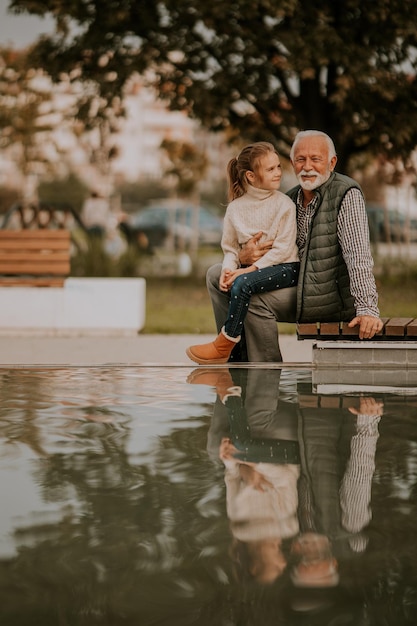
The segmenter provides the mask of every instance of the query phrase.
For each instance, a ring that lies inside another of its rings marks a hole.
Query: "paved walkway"
[[[141,335],[123,337],[108,336],[64,337],[32,336],[0,336],[0,366],[49,365],[89,366],[118,364],[133,365],[194,366],[185,353],[185,349],[190,345],[213,340],[213,335]],[[281,349],[285,363],[312,363],[312,341],[298,341],[295,335],[282,335],[280,339]]]

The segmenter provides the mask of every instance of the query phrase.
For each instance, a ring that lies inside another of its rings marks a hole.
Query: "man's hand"
[[[359,406],[358,408],[353,407],[349,407],[349,411],[353,414],[357,415],[361,414],[373,416],[382,416],[384,406],[383,402],[375,400],[373,397],[360,397]]]
[[[269,489],[273,488],[273,484],[261,473],[256,469],[256,464],[252,463],[240,463],[239,470],[241,478],[247,485],[249,485],[258,491],[263,492],[267,491]]]
[[[239,260],[241,265],[250,266],[262,257],[267,251],[271,249],[273,244],[273,240],[269,240],[262,243],[259,243],[263,233],[260,231],[253,236],[242,248],[239,253]]]
[[[378,332],[382,329],[383,323],[381,319],[377,317],[366,315],[356,317],[347,325],[351,328],[359,325],[359,339],[370,339]]]

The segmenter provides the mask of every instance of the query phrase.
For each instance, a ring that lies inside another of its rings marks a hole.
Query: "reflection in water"
[[[195,624],[246,625],[349,624],[369,626],[413,624],[417,608],[417,547],[415,523],[417,508],[417,397],[397,393],[321,395],[314,390],[310,371],[227,368],[199,368],[185,372],[180,368],[111,368],[0,370],[0,623],[4,625],[177,625]]]
[[[297,438],[297,421],[296,404],[283,400],[278,409],[279,384],[279,372],[271,370],[235,370],[233,379],[228,369],[212,370],[196,369],[187,380],[193,384],[208,384],[216,388],[218,399],[216,410],[221,412],[225,406],[231,436],[222,438],[219,448],[219,456],[225,467],[226,506],[233,539],[232,554],[237,567],[238,577],[244,579],[248,576],[259,582],[270,583],[283,573],[287,563],[284,542],[298,534],[299,529],[297,513],[298,500],[297,483],[299,476],[299,448]],[[215,413],[213,420],[220,419]]]

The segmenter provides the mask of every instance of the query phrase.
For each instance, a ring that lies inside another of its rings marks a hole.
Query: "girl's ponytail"
[[[239,176],[238,159],[239,158],[233,157],[229,162],[227,166],[228,182],[228,200],[229,202],[236,198],[242,196],[245,192],[246,188],[243,186]]]

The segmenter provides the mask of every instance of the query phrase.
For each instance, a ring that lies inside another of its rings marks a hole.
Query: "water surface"
[[[362,388],[320,385],[327,393],[319,393],[309,370],[100,367],[94,368],[0,369],[0,622],[1,626],[52,625],[247,625],[348,624],[372,626],[414,624],[417,613],[417,395],[412,384],[372,387],[368,393]]]

